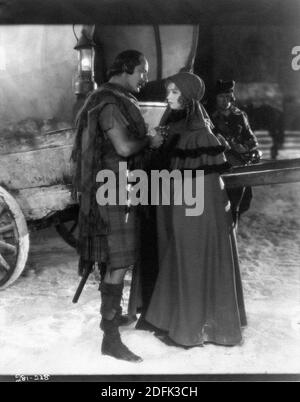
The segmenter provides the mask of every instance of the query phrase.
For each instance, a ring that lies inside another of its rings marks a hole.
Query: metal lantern
[[[94,50],[95,44],[92,39],[88,38],[84,31],[82,31],[81,35],[74,49],[78,51],[78,74],[75,83],[75,95],[85,95],[89,92],[95,89],[94,72]]]

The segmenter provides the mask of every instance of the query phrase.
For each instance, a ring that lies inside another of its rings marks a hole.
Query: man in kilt
[[[100,327],[104,332],[101,350],[103,354],[127,361],[137,362],[143,360],[133,353],[122,343],[118,328],[121,322],[121,302],[126,271],[137,263],[139,256],[139,217],[134,206],[120,205],[117,196],[116,205],[101,205],[97,203],[96,194],[100,184],[96,182],[97,173],[105,168],[115,173],[117,194],[119,186],[119,162],[126,162],[128,170],[143,169],[147,152],[151,148],[158,148],[162,143],[163,139],[161,135],[155,132],[147,136],[147,130],[136,99],[131,92],[139,92],[142,86],[147,82],[148,62],[143,54],[134,50],[127,50],[117,56],[108,73],[109,81],[90,94],[78,115],[76,124],[77,132],[72,157],[74,164],[74,195],[78,195],[80,200],[78,252],[80,256],[79,271],[81,275],[96,263],[101,267],[102,277],[99,289],[101,293],[101,305],[100,312],[102,317]]]

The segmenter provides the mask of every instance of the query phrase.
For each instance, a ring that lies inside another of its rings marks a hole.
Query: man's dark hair
[[[141,64],[141,57],[145,57],[144,56],[141,52],[134,50],[126,50],[119,54],[115,59],[113,63],[109,69],[107,73],[108,79],[109,79],[113,76],[123,74],[121,73],[125,72],[129,74],[133,74],[134,70],[136,66]]]

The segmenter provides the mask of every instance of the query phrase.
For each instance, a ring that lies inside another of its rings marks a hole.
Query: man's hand
[[[157,135],[158,134],[158,130],[157,132],[156,128],[154,128],[150,129],[147,133],[147,136],[153,137]]]
[[[231,147],[224,137],[220,134],[219,133],[217,134],[216,135],[217,138],[221,144],[222,145],[226,148],[224,149],[227,150],[231,149]]]
[[[160,147],[162,144],[164,140],[164,139],[160,132],[155,129],[151,129],[147,134],[149,136],[150,140],[150,147],[155,149]]]
[[[249,149],[241,144],[237,143],[234,143],[234,145],[232,147],[235,151],[241,153],[245,153],[249,152]]]

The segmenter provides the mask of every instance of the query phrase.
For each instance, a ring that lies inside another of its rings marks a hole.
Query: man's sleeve
[[[120,127],[120,126],[126,128],[129,124],[128,120],[125,117],[120,111],[118,107],[114,104],[107,104],[101,111],[99,117],[99,123],[103,131],[105,132],[115,127],[116,125]]]
[[[258,143],[257,139],[250,126],[247,115],[245,112],[242,112],[243,123],[243,134],[242,132],[243,137],[245,140],[245,145],[246,145],[250,148],[248,149],[253,149],[258,147]]]

